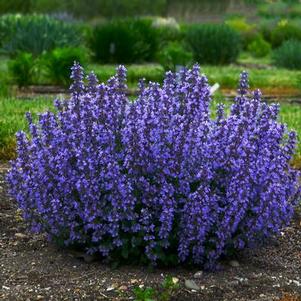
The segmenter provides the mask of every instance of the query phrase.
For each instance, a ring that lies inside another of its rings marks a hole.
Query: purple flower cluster
[[[40,115],[38,123],[34,125],[31,115],[27,114],[30,131],[30,139],[22,132],[17,133],[17,145],[18,157],[12,164],[8,177],[10,192],[14,196],[33,230],[47,232],[51,238],[62,240],[65,245],[80,245],[90,253],[98,252],[105,257],[124,256],[143,256],[153,263],[166,262],[172,257],[180,261],[191,262],[211,267],[223,255],[253,245],[274,234],[290,222],[294,206],[300,199],[299,174],[288,165],[296,145],[296,134],[287,130],[286,126],[278,122],[279,106],[262,103],[259,90],[249,94],[247,73],[242,73],[238,95],[228,115],[222,105],[218,105],[215,114],[211,109],[211,96],[206,77],[201,74],[198,66],[175,73],[167,72],[163,85],[140,82],[138,98],[132,102],[126,95],[126,71],[124,67],[118,67],[116,75],[105,84],[100,84],[93,73],[88,76],[86,86],[82,68],[76,63],[72,69],[71,99],[54,103],[58,113],[47,112]]]

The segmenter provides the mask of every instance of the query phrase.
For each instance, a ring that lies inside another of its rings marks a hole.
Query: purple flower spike
[[[47,112],[40,115],[38,123],[34,124],[30,114],[26,115],[29,123],[30,139],[22,132],[17,133],[17,156],[7,177],[11,194],[17,201],[33,232],[47,232],[49,237],[65,246],[81,246],[90,254],[97,252],[110,259],[147,260],[154,264],[158,263],[173,264],[181,261],[214,268],[220,257],[249,246],[253,246],[276,234],[289,223],[295,206],[300,200],[301,187],[299,173],[291,168],[289,163],[297,142],[296,132],[289,132],[285,125],[278,122],[279,105],[262,103],[259,90],[250,95],[247,72],[242,72],[237,96],[229,114],[223,105],[217,105],[216,116],[212,118],[210,89],[205,76],[201,75],[197,65],[190,69],[184,69],[176,73],[168,72],[162,84],[140,82],[138,97],[134,102],[127,97],[126,70],[123,66],[118,67],[116,76],[112,77],[107,84],[99,84],[95,74],[91,73],[85,87],[83,69],[76,62],[72,69],[71,99],[63,101],[56,101],[57,114]]]

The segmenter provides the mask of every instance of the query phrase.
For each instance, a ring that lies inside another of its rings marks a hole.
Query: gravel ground
[[[284,231],[281,236],[264,248],[253,250],[247,250],[238,255],[237,261],[222,262],[222,270],[212,273],[204,272],[198,279],[193,278],[198,269],[190,270],[186,268],[158,269],[151,271],[144,267],[124,266],[113,269],[110,265],[97,261],[87,262],[78,253],[59,249],[54,245],[46,240],[43,235],[33,235],[28,233],[14,202],[7,194],[4,176],[8,166],[1,163],[0,168],[0,300],[133,300],[133,288],[139,286],[150,287],[158,287],[166,276],[170,275],[179,279],[180,288],[176,290],[171,301],[194,301],[198,300],[207,301],[211,300],[216,301],[222,300],[229,301],[243,300],[264,301],[276,300],[289,301],[301,301],[301,215],[297,213],[291,226]],[[193,280],[198,287],[198,292],[185,288],[185,280]]]

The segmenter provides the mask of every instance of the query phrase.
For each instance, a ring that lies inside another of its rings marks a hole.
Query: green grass
[[[257,58],[253,56],[248,52],[241,52],[238,59],[238,63],[243,64],[248,64],[265,65],[271,65],[272,62],[271,57],[272,56],[268,55],[264,57]]]
[[[294,71],[283,69],[274,68],[268,69],[255,69],[245,68],[237,66],[203,66],[201,68],[203,73],[208,77],[209,83],[219,83],[222,88],[236,88],[238,81],[240,72],[245,69],[249,73],[249,77],[250,83],[251,88],[269,88],[286,89],[290,88],[297,89],[301,89],[301,71]]]
[[[15,135],[16,131],[21,130],[27,131],[27,123],[24,116],[27,111],[33,112],[32,113],[35,118],[38,112],[42,112],[48,109],[53,110],[52,100],[41,98],[31,100],[21,99],[14,99],[0,98],[0,159],[4,160],[12,158],[14,156],[15,142]],[[295,104],[281,103],[280,118],[281,122],[286,123],[289,129],[293,129],[297,131],[299,138],[301,142],[301,106]],[[301,143],[299,141],[296,153],[295,160],[300,168],[301,166]],[[223,99],[221,94],[217,94],[214,101],[215,104]],[[227,105],[229,105],[228,101]]]
[[[9,159],[13,157],[15,152],[15,133],[19,130],[23,130],[27,131],[27,123],[24,114],[29,111],[33,113],[33,117],[37,117],[37,113],[42,112],[52,107],[52,100],[40,98],[31,100],[20,99],[0,98],[0,159],[3,160]]]
[[[280,115],[280,121],[287,124],[288,128],[296,131],[298,136],[298,143],[294,160],[294,165],[296,165],[300,170],[301,168],[301,107],[300,105],[292,104],[281,104]]]

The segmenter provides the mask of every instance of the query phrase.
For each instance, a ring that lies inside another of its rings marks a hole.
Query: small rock
[[[179,282],[179,278],[175,277],[172,277],[172,280],[173,284],[177,284]]]
[[[4,286],[3,284],[2,288],[6,290],[10,290],[10,287]]]
[[[264,294],[260,294],[259,296],[260,298],[264,298],[266,296]]]
[[[37,295],[36,301],[37,300],[43,300],[44,298],[45,297],[41,295]]]
[[[241,283],[249,282],[248,281],[248,279],[247,278],[235,277],[233,278],[237,280]]]
[[[193,277],[196,279],[202,278],[203,274],[203,271],[199,271],[195,273]]]
[[[229,265],[232,267],[239,267],[240,265],[238,261],[236,260],[231,260],[230,262],[229,260]]]
[[[123,285],[119,287],[119,290],[124,291],[128,290],[128,287],[124,285]]]
[[[185,287],[188,289],[197,291],[200,290],[200,287],[196,284],[194,280],[185,280]]]
[[[296,280],[291,281],[296,285],[299,286],[301,286],[301,282],[300,282]]]
[[[22,233],[15,233],[15,237],[19,239],[26,239],[27,237],[28,236]]]
[[[234,286],[238,285],[239,283],[239,281],[237,280],[232,281],[228,282],[229,285]]]

